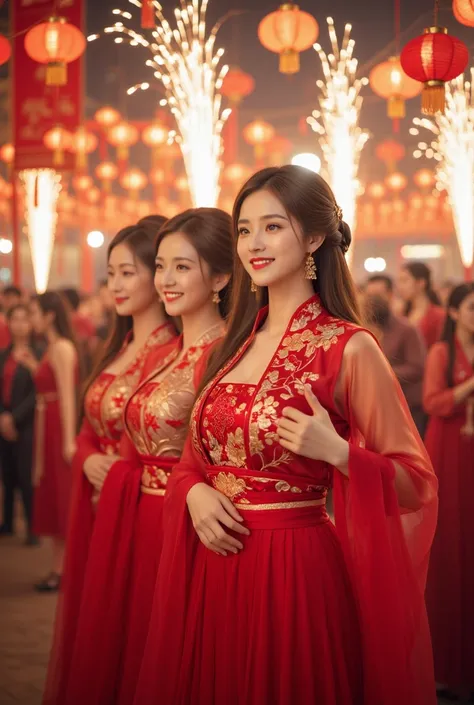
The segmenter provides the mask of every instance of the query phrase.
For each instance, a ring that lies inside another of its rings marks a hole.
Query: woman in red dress
[[[237,237],[233,304],[227,335],[212,359],[191,418],[190,436],[179,464],[174,468],[165,497],[165,534],[150,627],[134,705],[269,705],[356,705],[435,704],[435,697],[429,640],[423,599],[424,577],[436,512],[436,480],[400,389],[374,339],[358,325],[354,291],[344,255],[352,237],[331,191],[322,178],[301,167],[287,166],[259,171],[241,190],[234,208],[234,231]],[[326,493],[334,481],[336,527],[325,511]]]
[[[33,474],[35,488],[33,515],[33,534],[52,537],[53,553],[52,570],[45,579],[35,585],[36,590],[47,592],[58,590],[61,580],[72,483],[71,462],[76,449],[75,438],[76,433],[77,401],[76,391],[79,369],[78,358],[69,318],[63,300],[59,294],[51,291],[40,295],[33,299],[30,305],[31,322],[35,333],[45,337],[47,344],[46,352],[40,363],[29,349],[18,354],[18,360],[33,371],[36,390],[35,447]]]
[[[120,230],[110,243],[108,251],[108,287],[114,298],[116,313],[113,328],[100,358],[86,386],[84,398],[84,417],[79,435],[76,440],[77,450],[73,460],[73,471],[75,486],[67,548],[65,573],[56,618],[55,636],[49,669],[47,692],[53,702],[62,702],[72,657],[78,618],[97,502],[109,469],[119,458],[123,427],[123,412],[125,404],[140,378],[146,358],[152,352],[157,361],[168,354],[170,345],[176,340],[175,328],[166,319],[164,308],[157,295],[154,285],[155,259],[155,241],[158,223],[152,228],[139,223]],[[167,221],[162,217],[161,224]]]
[[[433,642],[436,681],[452,692],[443,694],[452,696],[474,693],[474,517],[472,505],[474,488],[474,284],[461,284],[453,290],[448,301],[448,315],[442,341],[433,346],[428,356],[425,376],[424,395],[425,410],[430,416],[425,442],[439,481],[439,519],[432,552],[427,587],[427,604]]]
[[[148,627],[161,548],[163,498],[169,472],[180,456],[187,432],[188,420],[203,367],[211,347],[224,331],[222,318],[227,308],[227,290],[232,266],[231,217],[217,209],[191,209],[169,220],[159,232],[157,241],[155,285],[169,315],[182,320],[182,335],[163,360],[158,361],[152,350],[145,364],[143,380],[126,404],[125,421],[130,440],[122,445],[122,453],[130,458],[129,462],[116,463],[110,470],[101,492],[84,580],[83,595],[68,679],[61,690],[61,699],[46,697],[44,702],[65,705],[132,703]]]
[[[398,281],[398,291],[405,304],[404,314],[419,330],[422,335],[428,349],[436,342],[440,340],[446,316],[444,309],[440,305],[440,300],[432,287],[431,270],[427,265],[421,262],[411,262],[404,265],[400,273]]]

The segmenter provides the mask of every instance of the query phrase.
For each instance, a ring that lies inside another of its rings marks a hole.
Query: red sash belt
[[[310,479],[280,472],[269,475],[263,472],[260,474],[245,468],[238,468],[226,466],[206,466],[207,479],[214,488],[228,497],[245,518],[246,524],[250,524],[255,528],[292,528],[326,523],[329,519],[326,509],[327,486],[312,484]]]
[[[179,462],[179,458],[168,457],[164,458],[148,455],[140,455],[140,461],[142,465],[141,485],[140,489],[142,493],[158,496],[164,496],[169,476],[173,467]]]

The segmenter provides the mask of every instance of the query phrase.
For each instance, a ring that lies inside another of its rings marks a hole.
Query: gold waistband
[[[238,510],[245,511],[270,510],[287,509],[310,507],[325,506],[327,500],[323,499],[318,499],[316,500],[309,500],[295,501],[271,503],[260,504],[234,503],[234,505]]]

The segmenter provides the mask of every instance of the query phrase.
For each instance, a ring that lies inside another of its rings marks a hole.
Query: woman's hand
[[[195,529],[201,541],[205,547],[219,555],[226,556],[228,551],[236,554],[243,548],[243,544],[224,530],[223,525],[233,531],[243,535],[249,535],[250,531],[240,523],[243,519],[232,503],[226,496],[204,483],[198,483],[192,487],[187,496],[187,506]]]
[[[289,407],[282,410],[283,417],[279,421],[277,431],[279,436],[280,444],[285,448],[296,454],[312,459],[326,462],[340,469],[347,465],[349,449],[348,443],[339,436],[332,423],[328,413],[320,403],[312,391],[310,385],[305,385],[305,397],[313,412],[311,416]]]
[[[14,351],[13,356],[16,362],[22,365],[28,369],[34,374],[38,368],[39,364],[36,358],[32,352],[29,348],[22,348]]]
[[[69,443],[65,442],[63,448],[63,457],[66,462],[66,463],[70,464],[71,463],[76,452],[77,448],[75,441],[73,441]]]
[[[87,478],[97,492],[100,493],[108,473],[112,465],[121,458],[118,456],[96,453],[89,456],[84,463],[83,470]]]
[[[10,442],[15,442],[18,438],[18,434],[14,420],[12,414],[8,412],[3,412],[0,416],[0,435],[2,435],[4,439]]]

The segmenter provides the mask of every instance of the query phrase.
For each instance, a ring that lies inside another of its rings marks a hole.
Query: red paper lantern
[[[414,175],[413,179],[416,185],[421,188],[429,188],[434,186],[436,182],[436,178],[434,173],[430,170],[425,168],[417,171]]]
[[[120,122],[109,129],[107,137],[109,142],[117,148],[117,155],[120,160],[127,160],[129,152],[129,147],[137,143],[139,138],[139,133],[136,127],[126,122]]]
[[[405,117],[405,101],[416,96],[421,92],[422,88],[419,82],[412,79],[402,70],[399,57],[391,57],[386,61],[377,65],[371,72],[369,76],[369,82],[372,89],[375,94],[387,100],[387,112],[389,118],[396,119],[400,119]]]
[[[145,29],[155,29],[155,15],[154,11],[153,0],[142,0],[141,23],[141,27]]]
[[[98,109],[94,115],[94,119],[102,128],[107,129],[115,125],[120,122],[121,116],[119,112],[115,109],[109,106],[105,106],[105,107]]]
[[[407,184],[407,179],[402,173],[398,172],[393,172],[386,178],[385,182],[388,188],[393,191],[397,192],[401,191],[406,188]]]
[[[94,184],[93,179],[89,175],[85,174],[81,174],[74,177],[73,182],[74,189],[79,192],[83,192],[93,188]]]
[[[61,125],[57,125],[45,133],[43,140],[45,146],[53,152],[53,166],[60,166],[64,164],[64,152],[72,147],[73,135]]]
[[[95,174],[97,178],[101,181],[104,191],[110,192],[111,188],[111,183],[118,178],[119,172],[117,165],[113,162],[102,162],[98,164],[95,170]]]
[[[98,143],[98,139],[93,133],[89,132],[80,126],[72,136],[72,142],[70,149],[76,156],[76,166],[79,170],[85,168],[87,164],[87,155],[93,152],[97,147]]]
[[[4,163],[8,164],[12,164],[14,160],[15,156],[15,149],[12,143],[6,143],[0,147],[0,158]]]
[[[145,174],[139,168],[131,168],[124,173],[120,179],[120,184],[123,188],[128,190],[131,198],[133,199],[138,197],[139,192],[147,185],[148,180]]]
[[[474,27],[474,0],[453,0],[453,11],[454,15],[458,22],[469,27]]]
[[[313,16],[300,10],[298,6],[290,2],[281,5],[278,10],[267,15],[260,23],[258,27],[258,36],[260,41],[265,48],[280,55],[279,69],[282,74],[293,74],[298,72],[300,68],[300,53],[310,48],[317,39],[319,32],[319,26]]]
[[[8,39],[2,35],[0,35],[0,65],[5,64],[9,59],[11,55],[11,47],[10,43]]]
[[[222,95],[228,98],[231,103],[237,105],[246,97],[252,93],[255,87],[255,82],[252,76],[244,72],[238,67],[234,67],[229,70],[224,79],[221,91]]]
[[[377,145],[376,150],[376,155],[378,159],[386,164],[388,171],[392,171],[397,162],[401,160],[405,155],[405,149],[402,144],[394,140],[385,140]]]
[[[445,83],[455,78],[464,72],[467,65],[469,56],[467,46],[460,40],[449,35],[446,28],[440,27],[430,27],[424,30],[424,34],[410,41],[404,48],[401,54],[401,65],[407,75],[423,84],[422,103],[422,113],[429,115],[433,115],[438,112],[444,112],[445,104]]]
[[[79,58],[86,49],[86,39],[82,32],[75,26],[69,23],[62,17],[50,17],[48,21],[35,26],[26,33],[24,45],[26,52],[34,61],[43,64],[47,64],[46,77],[46,85],[62,86],[67,84],[67,64]]]

